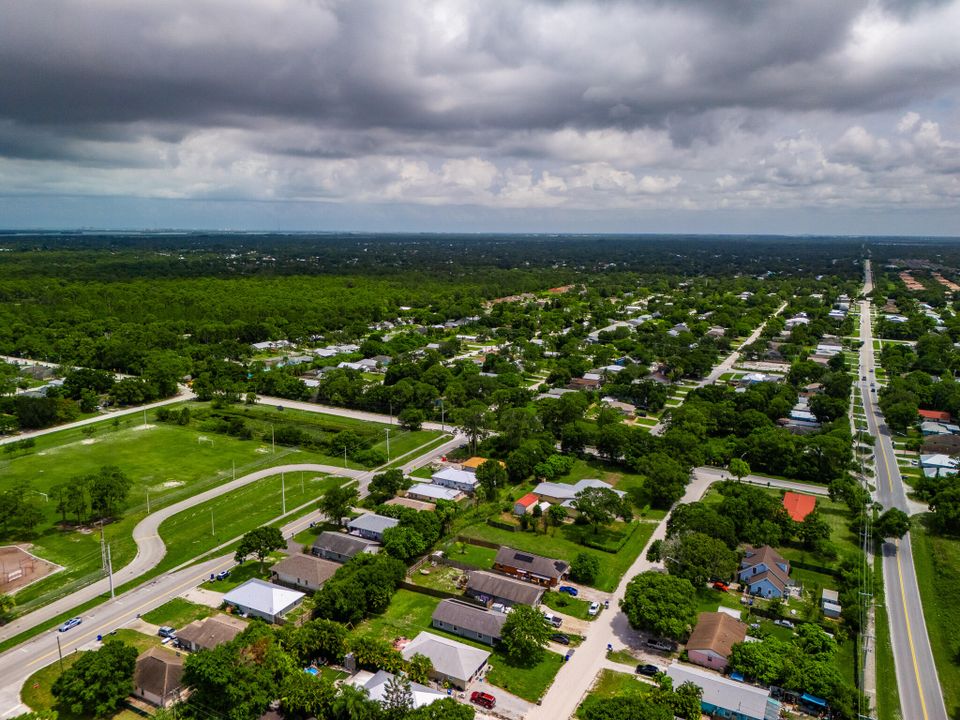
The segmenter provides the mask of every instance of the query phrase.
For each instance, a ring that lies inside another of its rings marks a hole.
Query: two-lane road
[[[882,563],[886,602],[902,716],[906,720],[948,720],[947,714],[926,627],[913,560],[910,538],[908,533],[901,541],[882,545]],[[878,408],[870,303],[865,299],[861,304],[861,338],[863,343],[860,355],[860,386],[869,432],[875,439],[876,500],[886,508],[899,508],[909,514],[910,510],[894,452],[893,440]],[[865,262],[865,295],[873,289],[870,261]],[[891,668],[877,667],[877,677],[884,678]]]

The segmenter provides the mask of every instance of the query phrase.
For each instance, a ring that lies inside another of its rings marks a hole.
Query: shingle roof
[[[395,518],[379,515],[372,513],[364,513],[350,521],[347,525],[348,529],[353,530],[365,530],[369,532],[380,533],[399,524],[399,520]]]
[[[373,541],[358,537],[336,532],[328,531],[323,531],[315,540],[313,546],[316,549],[327,550],[336,554],[350,557],[377,543]]]
[[[452,599],[445,599],[439,603],[432,616],[432,620],[443,622],[473,631],[494,638],[500,637],[502,627],[507,618],[505,614],[488,610],[477,606]]]
[[[282,574],[301,579],[306,584],[310,586],[320,586],[334,574],[342,565],[335,562],[318,558],[311,555],[298,554],[287,557],[271,567],[273,573]]]
[[[206,619],[194,621],[177,632],[176,635],[179,640],[193,644],[200,648],[211,649],[234,639],[247,625],[241,620],[224,615],[215,615]]]
[[[224,602],[255,610],[266,615],[273,616],[284,612],[305,596],[302,592],[292,590],[261,580],[254,578],[227,592],[224,596]]]
[[[386,700],[386,691],[388,683],[394,678],[393,674],[380,669],[360,686],[365,689],[370,699],[384,704]],[[446,697],[446,693],[441,692],[420,684],[411,682],[410,687],[412,697],[413,709],[428,705],[435,701]]]
[[[701,612],[698,617],[698,622],[686,644],[687,650],[710,650],[725,658],[729,656],[733,645],[744,641],[746,634],[746,626],[738,620],[725,613],[715,612]]]
[[[449,639],[424,631],[416,636],[402,651],[403,659],[408,660],[415,654],[420,654],[430,658],[435,671],[452,678],[461,679],[466,679],[472,676],[476,670],[482,666],[490,656],[489,652]]]
[[[702,702],[731,711],[736,711],[747,717],[758,718],[767,717],[769,692],[757,687],[731,680],[715,673],[691,666],[674,663],[667,667],[666,673],[673,681],[674,688],[686,682],[691,682],[703,690]]]
[[[467,589],[492,597],[502,598],[512,603],[534,605],[538,603],[544,590],[535,585],[516,580],[487,571],[471,571],[468,575]]]
[[[570,484],[549,482],[541,482],[533,489],[533,493],[539,496],[545,495],[551,497],[566,500],[571,500],[575,498],[578,493],[589,488],[595,488],[610,489],[622,497],[626,494],[622,491],[618,491],[609,484],[598,479],[583,479],[574,484]]]
[[[159,647],[152,647],[138,657],[136,663],[134,673],[134,686],[165,699],[168,695],[181,687],[181,680],[183,672],[183,658],[171,652]]]
[[[407,490],[408,495],[412,494],[435,499],[452,500],[456,500],[463,495],[458,490],[428,483],[416,483]]]
[[[495,559],[495,563],[524,570],[531,574],[548,578],[559,578],[569,570],[569,563],[544,557],[507,547],[501,547]]]
[[[464,485],[473,486],[478,483],[475,473],[470,472],[449,467],[447,467],[431,475],[433,480],[444,480]]]

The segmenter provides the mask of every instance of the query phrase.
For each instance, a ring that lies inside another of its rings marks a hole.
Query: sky
[[[649,232],[960,235],[960,0],[343,0],[8,0],[0,24],[0,228],[192,228],[258,230]]]

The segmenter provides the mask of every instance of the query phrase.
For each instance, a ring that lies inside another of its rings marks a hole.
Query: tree
[[[454,413],[454,419],[461,432],[468,436],[472,452],[476,452],[477,444],[489,434],[490,419],[485,403],[474,401]]]
[[[589,524],[593,525],[595,533],[599,532],[600,527],[610,523],[615,517],[623,515],[630,511],[623,506],[625,502],[612,488],[590,487],[577,493],[572,505]]]
[[[829,540],[831,532],[830,524],[822,518],[819,512],[815,510],[807,515],[799,525],[799,537],[805,548],[810,549],[815,549],[824,541]]]
[[[903,511],[897,508],[890,508],[883,513],[877,520],[874,527],[878,537],[885,538],[901,538],[910,530],[911,522],[910,517]]]
[[[710,580],[714,578],[726,580],[734,574],[738,564],[738,557],[735,551],[729,549],[724,542],[700,532],[690,532],[664,542],[660,552],[670,574],[687,579],[696,588],[702,587]]]
[[[551,505],[547,511],[547,521],[556,527],[558,527],[565,522],[568,516],[567,509],[559,505]]]
[[[89,477],[87,487],[91,510],[94,514],[103,517],[114,517],[119,514],[132,486],[132,480],[128,477],[116,466],[103,466],[97,474]]]
[[[398,525],[386,529],[383,533],[383,547],[390,555],[403,561],[407,561],[424,553],[427,549],[427,543],[421,533],[410,526]]]
[[[394,674],[386,684],[382,705],[388,718],[402,718],[413,706],[413,696],[410,681],[402,672]]]
[[[343,524],[344,518],[348,517],[352,508],[360,498],[356,489],[352,485],[332,488],[323,495],[318,502],[318,509],[328,518],[333,521],[339,526]]]
[[[646,480],[644,488],[651,505],[656,508],[667,509],[683,496],[684,490],[689,480],[689,472],[674,458],[662,452],[655,452],[645,457],[636,465],[638,470],[646,475]]]
[[[285,718],[305,719],[310,717],[317,718],[329,717],[336,690],[330,680],[316,677],[304,672],[292,672],[284,676],[281,687],[280,696],[282,710]]]
[[[16,604],[14,596],[6,594],[0,594],[0,625],[7,623],[12,619]]]
[[[587,584],[591,584],[595,581],[600,569],[600,563],[598,558],[591,554],[580,552],[574,559],[571,565],[570,574],[572,579],[577,582]]]
[[[736,476],[738,482],[742,480],[743,477],[748,476],[751,472],[751,468],[747,462],[740,458],[732,458],[728,464],[728,470],[735,478]]]
[[[486,499],[493,500],[497,497],[497,490],[506,485],[508,478],[507,471],[500,461],[496,460],[487,460],[479,465],[476,471],[476,477]]]
[[[248,555],[254,554],[260,562],[260,571],[263,572],[265,559],[271,552],[287,547],[281,532],[277,527],[263,526],[249,531],[243,536],[235,553],[235,562],[242,563]]]
[[[413,407],[407,407],[400,412],[398,416],[398,420],[402,427],[411,431],[419,431],[425,419],[425,415],[420,409]]]
[[[136,648],[109,637],[97,651],[81,653],[77,661],[54,681],[51,691],[58,703],[75,715],[87,715],[99,718],[111,716],[118,710],[122,702],[133,690],[133,675],[138,653]]]
[[[518,665],[527,666],[534,665],[540,661],[552,633],[552,629],[539,609],[524,605],[515,605],[508,615],[501,631],[501,643],[510,661]]]
[[[890,404],[883,408],[884,417],[891,429],[900,434],[906,434],[908,429],[917,423],[918,415],[918,407],[916,402],[904,401]]]
[[[687,579],[654,571],[647,571],[636,576],[629,581],[624,598],[620,601],[621,608],[634,628],[651,631],[655,634],[679,640],[685,638],[689,632],[695,617],[696,605],[696,595],[694,587]]]
[[[375,503],[379,504],[396,496],[401,490],[406,489],[409,485],[401,470],[396,468],[392,468],[382,473],[374,475],[369,484],[369,492],[371,497]]]
[[[415,653],[407,662],[407,673],[411,681],[421,684],[426,684],[431,680],[429,676],[433,669],[433,665],[430,658],[420,653]]]

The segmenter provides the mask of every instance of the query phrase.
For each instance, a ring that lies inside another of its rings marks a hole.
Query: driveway
[[[535,705],[506,691],[490,684],[481,679],[470,684],[465,691],[463,701],[475,708],[469,701],[470,694],[476,690],[486,692],[493,695],[496,699],[496,707],[492,710],[483,710],[484,715],[503,718],[510,720],[523,720]]]

